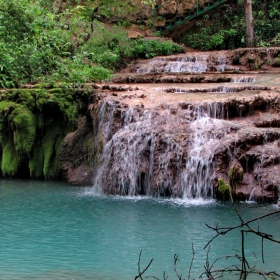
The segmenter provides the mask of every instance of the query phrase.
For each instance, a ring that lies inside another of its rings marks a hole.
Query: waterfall
[[[222,130],[223,126],[221,121],[217,119],[211,118],[203,111],[199,110],[197,119],[191,123],[191,128],[192,132],[191,137],[191,146],[190,146],[185,170],[182,174],[181,186],[184,198],[200,198],[213,197],[213,191],[211,179],[213,174],[213,162],[214,152],[219,143],[220,134]],[[217,112],[216,108],[215,112]]]
[[[131,195],[165,195],[178,196],[190,199],[212,197],[213,193],[211,180],[213,173],[213,160],[214,152],[223,131],[222,120],[216,119],[225,113],[220,104],[200,104],[197,109],[189,108],[185,114],[190,123],[188,127],[188,137],[183,143],[178,142],[178,134],[183,140],[180,126],[183,120],[170,108],[155,110],[143,110],[133,107],[123,108],[119,114],[119,108],[106,99],[101,107],[99,119],[98,146],[102,146],[101,141],[103,146],[96,164],[96,175],[94,179],[94,192],[99,193],[103,192],[112,194]],[[115,118],[119,118],[117,126]],[[187,153],[182,146],[186,146]]]
[[[144,112],[143,116],[139,115],[136,109],[130,108],[122,113],[121,117],[123,125],[119,130],[114,133],[104,146],[98,162],[99,167],[94,182],[94,189],[98,192],[105,188],[108,193],[127,195],[135,195],[139,193],[145,194],[149,194],[149,181],[151,168],[153,160],[153,152],[154,146],[152,138],[151,125],[150,120],[151,116],[151,112]],[[150,161],[149,163],[148,174],[141,170],[141,153],[144,153],[147,147],[149,147]],[[99,135],[103,133],[104,140],[106,140],[106,129],[104,136],[104,131],[99,131]],[[106,123],[105,128],[109,127]]]
[[[165,189],[171,189],[178,179],[178,176],[174,176],[174,168],[178,174],[182,168],[181,157],[182,151],[174,140],[174,125],[178,121],[172,113],[170,108],[162,109],[155,112],[152,110],[141,110],[131,107],[123,110],[120,117],[121,121],[117,124],[118,130],[111,126],[112,120],[104,119],[104,111],[111,110],[111,116],[118,115],[118,109],[105,101],[100,110],[100,121],[99,130],[97,138],[102,140],[104,145],[96,164],[96,174],[94,180],[93,186],[94,193],[104,193],[127,195],[151,195],[149,194],[158,195],[165,193]],[[158,186],[150,192],[151,185],[155,176],[157,172],[157,177],[160,183],[153,183]],[[108,127],[111,127],[111,132],[108,134]],[[159,127],[162,134],[158,135]],[[157,161],[155,170],[155,160]]]
[[[254,187],[251,192],[248,202],[253,202],[254,200],[253,201],[254,197],[254,193],[256,189],[256,187]]]

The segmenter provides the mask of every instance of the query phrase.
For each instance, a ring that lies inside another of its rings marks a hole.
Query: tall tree
[[[252,0],[244,0],[245,10],[245,15],[246,33],[246,43],[247,47],[255,47],[255,43],[254,28],[254,20],[252,10]]]

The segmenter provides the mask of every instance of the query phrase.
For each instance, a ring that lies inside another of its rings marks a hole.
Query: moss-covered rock
[[[222,178],[219,178],[218,181],[218,198],[222,199],[223,200],[228,200],[230,196],[231,188],[229,184],[225,182],[226,181]]]
[[[0,174],[3,176],[15,176],[19,175],[29,176],[32,178],[55,178],[59,176],[59,151],[62,141],[66,134],[74,128],[78,114],[79,100],[86,97],[87,91],[78,91],[72,88],[54,88],[50,89],[42,88],[33,88],[29,89],[12,89],[0,92],[0,151],[1,167]],[[22,174],[22,172],[28,173],[29,170],[29,174]]]
[[[1,169],[3,176],[13,176],[17,175],[19,169],[21,164],[21,159],[16,152],[14,144],[10,141],[5,142],[7,143],[1,143],[2,145],[2,154]]]
[[[15,149],[18,155],[25,154],[29,155],[30,152],[33,146],[34,141],[36,134],[36,120],[34,114],[24,105],[17,104],[16,108],[9,114],[8,118],[8,122],[9,122],[13,132],[13,140],[15,147]]]
[[[280,57],[276,57],[273,62],[272,65],[272,66],[276,67],[280,67]]]
[[[236,165],[231,167],[230,168],[228,172],[228,176],[229,180],[230,183],[234,184],[238,182],[241,182],[243,179],[244,173],[243,169],[240,165]]]
[[[219,193],[224,194],[225,194],[231,190],[229,189],[231,189],[229,184],[225,183],[225,181],[221,178],[219,178],[218,181],[218,189]]]
[[[58,125],[54,123],[46,130],[46,134],[44,136],[42,140],[42,145],[44,158],[43,173],[45,178],[51,178],[55,177],[59,174],[58,169],[58,157],[60,145],[64,136],[63,129]]]

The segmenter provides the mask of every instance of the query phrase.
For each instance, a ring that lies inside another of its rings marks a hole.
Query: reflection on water
[[[162,274],[165,270],[170,279],[174,279],[175,275],[173,271],[173,257],[176,252],[181,257],[177,269],[187,278],[191,256],[191,245],[193,242],[196,253],[192,273],[192,278],[198,278],[202,271],[205,260],[206,252],[203,248],[207,242],[214,234],[204,224],[227,226],[237,223],[237,219],[232,207],[228,204],[212,200],[204,201],[200,199],[196,200],[169,199],[145,197],[115,197],[93,196],[90,189],[71,187],[63,183],[34,181],[0,180],[0,279],[8,280],[27,279],[120,279],[124,280],[133,279],[137,274],[137,263],[140,250],[143,250],[141,263],[143,267],[154,257],[154,261],[145,276],[152,275],[162,279]],[[214,240],[210,252],[210,261],[221,255],[230,254],[240,249],[240,239],[239,234],[230,234]],[[277,259],[279,247],[265,241],[265,251],[266,265],[271,269],[278,269],[279,265]],[[260,240],[248,236],[245,240],[249,259],[254,262],[253,251],[260,259],[261,247]],[[273,208],[258,208],[250,209],[244,204],[239,204],[240,211],[245,219],[266,213]],[[279,232],[280,220],[273,216],[261,223],[261,229],[270,230],[279,238]]]

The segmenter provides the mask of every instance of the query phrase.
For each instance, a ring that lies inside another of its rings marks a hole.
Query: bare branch
[[[179,280],[182,280],[182,275],[179,275],[178,271],[177,270],[176,265],[179,260],[179,257],[176,253],[174,256],[174,270]]]
[[[143,271],[141,271],[140,265],[141,259],[142,249],[139,254],[138,267],[138,275],[133,279],[135,280],[139,278],[142,280],[143,280],[142,276],[147,270],[150,266],[153,261],[153,259],[150,260],[149,264],[145,267]]]

